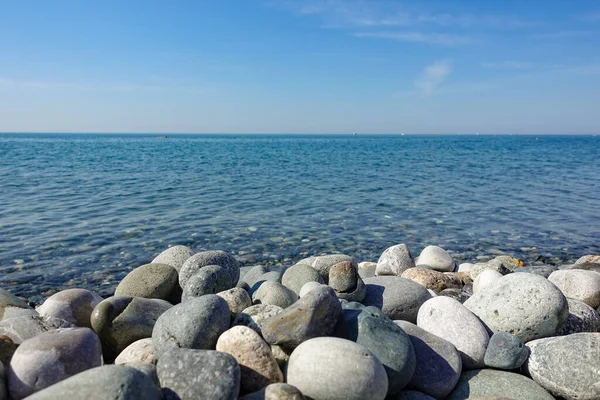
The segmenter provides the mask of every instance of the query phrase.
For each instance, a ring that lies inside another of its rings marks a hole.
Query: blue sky
[[[0,1],[0,131],[59,132],[328,133],[600,133],[600,2],[583,0],[437,1],[272,0],[174,1]]]

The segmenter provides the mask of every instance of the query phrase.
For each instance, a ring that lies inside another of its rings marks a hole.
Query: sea
[[[307,256],[337,253],[352,255],[358,261],[376,261],[385,248],[405,242],[415,257],[426,245],[440,245],[459,262],[476,262],[507,253],[529,263],[566,264],[586,254],[600,253],[600,136],[458,135],[292,135],[64,134],[0,134],[0,287],[35,302],[63,288],[83,287],[108,297],[129,270],[149,262],[170,245],[183,244],[197,251],[220,249],[231,253],[244,265],[289,266]]]

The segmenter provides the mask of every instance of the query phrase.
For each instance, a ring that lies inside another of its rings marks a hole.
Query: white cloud
[[[469,44],[475,41],[471,38],[463,36],[447,34],[433,33],[409,32],[362,32],[353,34],[357,37],[362,38],[370,37],[373,38],[380,38],[396,40],[406,42],[421,43],[436,44],[450,46]]]
[[[452,68],[450,61],[446,60],[438,61],[426,67],[414,83],[417,89],[419,89],[420,93],[425,96],[429,96],[433,94],[450,73]]]

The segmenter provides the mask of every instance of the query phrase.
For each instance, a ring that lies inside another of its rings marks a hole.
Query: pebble
[[[166,264],[150,263],[152,264],[146,264],[134,269],[125,276],[118,285],[115,291],[115,296],[137,297],[163,299],[175,304],[181,296],[181,290],[178,280],[178,271],[173,267]]]
[[[299,390],[293,386],[285,383],[273,383],[257,392],[251,393],[246,395],[239,398],[239,400],[305,400],[305,398]]]
[[[224,299],[227,303],[231,312],[232,319],[233,319],[242,312],[249,307],[252,306],[252,300],[250,296],[247,291],[241,288],[238,287],[230,289],[217,293],[216,295]]]
[[[106,365],[99,367],[93,368],[70,377],[30,396],[27,400],[85,399],[102,400],[128,400],[133,399],[156,400],[162,400],[161,391],[150,377],[134,368],[122,365]]]
[[[334,265],[341,262],[346,261],[353,261],[353,258],[347,255],[343,254],[331,254],[329,255],[319,256],[306,258],[302,260],[297,264],[306,264],[312,267],[319,272],[325,283],[328,283],[329,273],[329,269]]]
[[[294,303],[298,298],[296,293],[280,283],[272,281],[265,281],[260,286],[252,295],[252,300],[254,304],[264,304],[275,305],[285,309]]]
[[[506,332],[500,332],[492,335],[487,347],[484,360],[487,367],[508,370],[516,369],[520,368],[526,360],[529,354],[527,348],[525,348],[523,341],[516,336]]]
[[[242,325],[247,326],[262,335],[262,330],[261,328],[264,321],[280,313],[283,309],[279,306],[263,304],[258,304],[249,307],[237,316],[232,323],[232,326]]]
[[[299,296],[300,298],[305,296],[306,294],[314,289],[323,285],[322,283],[316,282],[312,281],[314,282],[308,282],[302,286],[301,291],[300,289]]]
[[[502,278],[504,275],[492,269],[487,269],[478,274],[473,283],[473,294],[481,291],[488,286]]]
[[[334,290],[326,286],[322,286],[310,292],[286,309],[262,322],[262,335],[268,344],[276,344],[288,349],[293,349],[306,340],[321,336],[329,336],[333,331],[341,313],[341,306],[335,294]]]
[[[186,301],[192,298],[198,297],[209,294],[215,294],[229,289],[235,286],[231,284],[231,275],[230,271],[223,267],[216,265],[209,265],[200,269],[193,275],[187,279],[182,291],[182,301]]]
[[[386,316],[393,320],[404,320],[416,323],[418,310],[424,302],[431,298],[430,293],[421,285],[413,281],[397,276],[378,276],[365,279],[366,289],[366,295],[362,302],[365,306],[374,306],[382,310]]]
[[[416,360],[415,371],[407,387],[416,389],[428,395],[439,399],[443,399],[452,391],[459,379],[462,371],[462,363],[460,355],[454,346],[448,341],[428,332],[409,322],[405,321],[393,321],[409,335],[415,352]]]
[[[157,357],[152,344],[152,338],[145,338],[134,342],[125,348],[115,359],[115,364],[125,364],[138,363],[157,364]]]
[[[62,319],[78,327],[86,327],[91,328],[90,318],[94,307],[104,299],[95,293],[85,289],[67,289],[54,294],[45,300],[43,304],[38,307],[36,311],[43,317],[53,317]]]
[[[165,400],[191,400],[200,399],[223,400],[237,400],[240,387],[240,368],[234,357],[226,353],[210,350],[198,350],[172,347],[162,354],[157,364],[157,373]]]
[[[330,268],[329,273],[328,284],[338,293],[347,293],[355,290],[357,283],[358,275],[356,262],[352,261],[345,261],[336,264]]]
[[[600,333],[577,333],[566,336],[547,338],[530,341],[526,345],[530,352],[526,365],[527,371],[535,381],[557,397],[561,397],[567,400],[595,400],[600,399],[600,372],[599,368],[600,352]]]
[[[388,385],[387,377],[384,367],[374,355],[363,347],[351,341],[343,339],[330,337],[321,337],[308,340],[298,346],[290,356],[287,372],[287,382],[299,389],[304,396],[314,399],[383,400],[386,396]]]
[[[306,264],[298,264],[286,269],[282,276],[281,280],[282,284],[293,291],[299,296],[301,288],[307,283],[310,282],[324,283],[325,282],[318,271]]]
[[[181,287],[185,288],[187,282],[192,276],[196,274],[202,269],[209,266],[221,266],[226,277],[224,278],[227,287],[215,291],[214,293],[234,287],[235,287],[239,279],[239,264],[232,255],[223,251],[217,250],[207,251],[197,253],[187,259],[179,271],[179,282]]]
[[[61,328],[53,331],[42,333],[33,338],[24,341],[17,349],[11,361],[8,373],[8,386],[12,400],[19,400],[83,371],[102,365],[102,350],[100,341],[94,331],[88,328]]]
[[[399,244],[388,248],[382,253],[377,263],[376,272],[375,271],[376,276],[389,275],[399,276],[407,269],[416,267],[414,259],[408,247],[404,244]]]
[[[516,335],[524,342],[535,339],[554,335],[563,326],[568,316],[568,304],[566,299],[557,287],[546,279],[540,276],[526,273],[511,273],[494,283],[483,291],[473,294],[463,305],[476,315],[492,332],[508,332]]]
[[[152,260],[152,263],[165,264],[169,265],[179,271],[187,259],[194,255],[194,251],[190,248],[186,246],[181,245],[177,245],[169,248],[165,250]]]
[[[0,288],[0,321],[10,318],[18,316],[24,316],[39,315],[35,310],[22,300],[5,290]]]
[[[569,313],[566,323],[563,326],[556,334],[558,336],[566,335],[574,333],[589,332],[600,332],[600,316],[597,311],[585,303],[577,299],[567,298]]]
[[[574,269],[569,270],[561,270],[553,272],[549,277],[548,280],[557,286],[567,298],[568,297],[580,300],[594,308],[600,307],[600,273],[592,271]]]
[[[455,280],[441,272],[438,271],[420,267],[413,268],[410,268],[404,271],[400,277],[411,280],[419,284],[428,289],[432,290],[436,293],[448,288],[455,288],[460,287]]]
[[[455,267],[455,263],[453,259],[443,248],[436,246],[426,246],[421,252],[418,258],[417,266],[421,265],[425,265],[430,267],[434,270],[444,272],[450,272],[454,271]]]
[[[283,375],[273,354],[268,344],[264,341],[260,335],[250,328],[243,326],[235,326],[224,332],[219,338],[216,345],[216,350],[222,352],[230,354],[234,357],[240,366],[241,376],[241,393],[249,393],[257,391],[273,383],[283,382]]]
[[[194,349],[211,350],[215,348],[218,337],[230,327],[231,315],[227,302],[217,295],[206,295],[195,298],[174,306],[158,317],[151,335],[154,349],[160,361],[161,354],[170,348],[176,347]]]
[[[360,262],[362,263],[358,263],[358,273],[361,278],[366,278],[375,276],[376,266],[377,268],[377,263],[373,262]]]
[[[58,318],[50,317],[43,317],[29,314],[31,315],[23,315],[14,317],[0,321],[0,335],[4,335],[11,339],[14,344],[19,345],[25,341],[34,337],[42,333],[62,328],[69,328],[74,326],[66,321]]]

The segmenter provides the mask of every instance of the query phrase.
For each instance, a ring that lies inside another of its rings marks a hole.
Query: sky
[[[512,0],[494,1],[464,0],[431,1],[353,0],[178,0],[26,1],[0,0],[0,132],[283,133],[468,133],[581,134],[600,133],[600,0]]]

